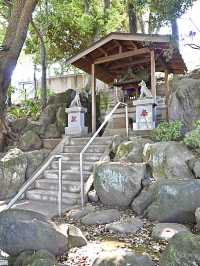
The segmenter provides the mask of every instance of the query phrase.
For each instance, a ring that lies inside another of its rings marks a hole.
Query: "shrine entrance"
[[[147,89],[151,92],[152,100],[150,101],[152,106],[156,105],[157,115],[161,112],[165,112],[165,119],[168,119],[168,104],[170,92],[169,81],[169,74],[184,74],[187,70],[186,66],[178,49],[173,43],[169,35],[151,35],[141,34],[119,33],[112,33],[96,42],[90,47],[69,59],[66,63],[71,64],[92,75],[92,132],[96,132],[96,78],[102,81],[112,88],[115,95],[116,101],[120,100],[129,104],[129,116],[133,121],[133,127],[137,120],[136,113],[136,106],[134,106],[134,101],[138,99],[141,93],[141,81],[145,82]],[[124,127],[122,120],[122,114],[118,109],[114,118],[113,127],[119,128]],[[158,91],[158,83],[156,77],[156,72],[163,73],[164,85],[160,96],[160,88]]]

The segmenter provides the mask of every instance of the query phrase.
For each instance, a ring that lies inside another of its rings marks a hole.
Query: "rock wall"
[[[196,120],[200,119],[200,78],[196,80],[192,74],[191,75],[183,77],[184,78],[175,78],[172,83],[172,93],[170,103],[169,113],[171,121],[172,120],[179,120],[183,122],[185,127],[185,131],[188,131],[192,129]]]

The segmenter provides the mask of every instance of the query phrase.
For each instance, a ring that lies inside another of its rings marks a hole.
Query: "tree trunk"
[[[130,33],[137,33],[137,19],[136,15],[135,8],[134,4],[130,3],[128,3],[128,9],[129,25],[129,29]]]
[[[41,42],[41,48],[40,46],[41,52],[40,50],[41,54],[41,63],[42,69],[41,86],[42,91],[41,96],[41,103],[43,110],[46,106],[47,102],[47,87],[46,74],[47,70],[46,61],[46,48],[44,42]]]
[[[47,89],[46,74],[47,70],[46,61],[46,48],[43,34],[38,29],[33,21],[31,21],[31,23],[40,41],[40,57],[42,70],[41,83],[41,103],[43,110],[46,106],[47,100]]]
[[[179,30],[177,20],[172,20],[174,21],[171,21],[172,36],[172,37],[176,44],[179,49]]]
[[[106,10],[110,8],[111,6],[111,1],[109,0],[104,0],[104,10]]]
[[[34,99],[38,100],[37,99],[38,95],[37,88],[37,81],[36,76],[37,66],[38,65],[34,64],[34,72],[33,76],[34,84]]]
[[[31,19],[32,13],[34,10],[38,0],[15,0],[11,7],[11,14],[8,23],[8,27],[7,27],[5,36],[2,44],[4,48],[0,53],[0,152],[2,151],[4,146],[6,142],[6,138],[9,131],[5,120],[7,96],[8,89],[11,79],[12,74],[15,67],[27,35],[28,27]]]
[[[142,15],[139,19],[138,17],[138,22],[140,27],[141,33],[145,34],[145,26],[144,21],[142,17]]]
[[[84,0],[85,9],[85,13],[88,14],[89,14],[90,0]]]

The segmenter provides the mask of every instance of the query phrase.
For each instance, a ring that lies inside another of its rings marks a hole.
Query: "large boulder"
[[[187,77],[179,79],[175,79],[172,85],[172,93],[171,97],[169,115],[170,113],[170,119],[175,120],[179,120],[183,122],[187,131],[192,129],[196,120],[200,119],[200,111],[199,107],[200,103],[199,98],[200,100],[200,80]]]
[[[151,203],[153,202],[154,198],[154,186],[150,186],[150,187],[143,189],[139,195],[134,199],[131,205],[131,207],[136,214],[139,215],[143,214],[144,212]]]
[[[51,124],[47,126],[45,134],[45,138],[49,139],[54,138],[59,138],[61,135],[61,133],[56,124],[55,122],[55,124]]]
[[[170,240],[168,245],[161,258],[159,266],[195,266],[200,265],[200,236],[195,235],[189,232],[183,232],[176,235]]]
[[[55,266],[59,265],[57,264],[55,256],[45,250],[41,250],[36,252],[32,251],[25,251],[19,254],[18,256],[14,257],[10,257],[8,261],[8,265],[11,266]]]
[[[44,136],[45,131],[46,129],[46,125],[39,121],[28,121],[28,123],[26,127],[25,127],[23,131],[24,133],[28,131],[32,131],[33,132],[36,134],[41,137]]]
[[[13,132],[17,133],[21,133],[25,128],[26,127],[28,122],[27,118],[18,118],[20,119],[16,119],[11,122],[10,123],[11,128]]]
[[[38,134],[33,131],[29,130],[30,131],[25,132],[21,137],[18,144],[19,148],[24,151],[38,150],[41,149],[42,145],[42,142]]]
[[[200,205],[200,180],[168,180],[155,185],[154,189],[152,191],[152,196],[153,200],[149,207],[145,211],[147,217],[152,220],[156,220],[162,222],[187,223],[194,223],[195,219],[195,211]]]
[[[189,232],[190,230],[185,225],[174,223],[159,223],[155,225],[152,231],[152,237],[156,240],[168,240],[175,236],[177,234],[181,232]]]
[[[61,255],[67,251],[68,244],[68,240],[67,233],[65,236],[58,228],[54,223],[49,221],[46,217],[38,213],[31,211],[24,210],[10,209],[0,213],[0,249],[12,256],[15,256],[19,254],[24,251],[31,250],[38,251],[44,249],[48,251],[54,255]]]
[[[105,162],[98,165],[95,170],[94,177],[94,186],[97,193],[102,203],[108,206],[122,207],[124,208],[128,207],[140,191],[142,187],[142,180],[145,176],[146,169],[146,165],[141,163],[137,164],[118,162]]]
[[[198,158],[194,158],[188,161],[188,164],[190,168],[194,174],[196,178],[200,178],[200,159]]]
[[[155,264],[150,260],[151,259],[147,256],[138,255],[131,251],[129,251],[125,249],[115,249],[117,250],[112,250],[112,252],[101,252],[95,260],[92,265],[93,266],[126,266],[124,265],[131,266],[152,266]]]
[[[76,247],[81,247],[87,245],[87,241],[83,234],[79,228],[69,224],[66,226],[68,227],[67,231],[68,237],[68,248],[70,249]]]
[[[62,106],[58,108],[56,115],[56,123],[57,127],[62,134],[64,133],[66,124],[67,124],[67,115],[65,111],[65,107]]]
[[[15,149],[9,150],[7,154],[0,159],[0,188],[1,186],[0,193],[0,198],[1,200],[9,198],[15,195],[21,187],[22,185],[25,181],[25,176],[27,165],[27,160],[25,154],[20,150],[16,148]]]
[[[43,111],[40,116],[39,121],[42,125],[47,126],[50,124],[55,123],[56,121],[56,114],[59,107],[59,105],[55,104],[49,104],[51,105],[47,105],[47,106]]]
[[[48,100],[47,105],[54,104],[66,104],[67,108],[69,106],[71,102],[74,98],[76,93],[75,90],[69,89],[65,92],[57,93],[57,94],[49,96]]]
[[[133,217],[129,217],[131,218],[126,221],[116,222],[111,223],[106,225],[105,229],[108,231],[116,233],[125,234],[132,233],[130,234],[135,234],[138,230],[142,228],[144,223],[141,219]]]
[[[120,216],[121,216],[120,212],[116,209],[111,209],[107,210],[102,210],[89,213],[86,215],[81,219],[81,223],[88,225],[99,224],[99,225],[113,222],[117,220],[119,220]]]
[[[143,151],[145,144],[149,143],[153,143],[152,142],[151,140],[139,137],[133,137],[128,141],[123,142],[118,146],[116,154],[115,159],[119,160],[123,160],[135,163],[139,163],[143,162]]]
[[[147,144],[145,147],[145,158],[148,163],[151,167],[153,176],[155,180],[175,178],[188,179],[194,178],[192,172],[188,166],[187,161],[192,159],[194,157],[192,153],[184,144],[178,142],[172,141],[167,142],[160,142],[152,144]]]
[[[45,149],[40,149],[42,150],[37,150],[26,152],[25,155],[27,159],[26,179],[28,179],[38,168],[47,157],[49,153],[49,151]]]

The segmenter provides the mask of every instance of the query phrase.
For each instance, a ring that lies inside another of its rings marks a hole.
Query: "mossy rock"
[[[144,146],[148,143],[152,143],[152,141],[151,140],[139,137],[133,137],[128,141],[123,142],[118,146],[115,158],[117,160],[124,160],[130,162],[136,163],[140,163],[143,162],[143,154]]]
[[[200,237],[199,235],[195,235],[189,232],[183,232],[176,235],[170,240],[168,245],[161,258],[159,266],[185,266],[200,265]]]
[[[21,150],[26,151],[35,150],[39,150],[42,146],[42,142],[39,136],[34,131],[30,130],[26,132],[21,136],[21,137],[19,141],[19,143],[18,145]]]
[[[133,147],[134,143],[130,141],[126,141],[128,142],[124,142],[122,143],[118,146],[116,154],[115,159],[119,159],[123,158],[127,155],[129,154]]]
[[[63,134],[65,130],[65,126],[67,125],[67,115],[65,111],[65,107],[59,107],[57,112],[56,115],[56,123],[58,130],[59,128],[60,133],[62,133]]]

